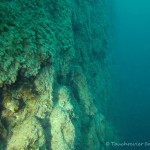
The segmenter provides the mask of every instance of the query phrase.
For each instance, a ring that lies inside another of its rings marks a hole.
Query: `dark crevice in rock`
[[[0,88],[0,105],[2,102],[3,97],[2,94],[2,90],[4,89]]]
[[[26,104],[22,98],[20,99],[19,100],[19,106],[17,107],[19,107],[17,111],[15,112],[17,112],[25,108]]]
[[[34,81],[35,80],[35,76],[32,76],[28,78],[24,76],[24,70],[22,69],[23,70],[19,70],[17,77],[17,79],[15,83],[11,85],[15,87],[16,86],[18,86],[24,83],[30,82],[30,83]]]
[[[51,136],[52,138],[51,133],[51,126],[49,120],[50,119],[43,119],[36,117],[36,118],[41,125],[43,129],[44,136],[46,141],[46,150],[51,150]]]
[[[65,83],[66,77],[63,76],[62,73],[59,73],[57,76],[57,81],[59,85],[64,85]]]
[[[71,88],[72,89],[73,95],[78,102],[80,102],[80,98],[78,90],[74,84]]]
[[[45,67],[49,65],[52,65],[52,56],[49,54],[48,53],[49,57],[41,63],[41,68]]]
[[[4,108],[2,104],[3,100],[3,88],[0,88],[0,116],[1,116],[2,111]]]
[[[73,12],[72,14],[72,19],[71,17],[72,22],[72,26],[73,32],[77,33],[75,34],[80,33],[81,27],[80,25],[76,23],[74,17],[75,19]]]
[[[95,59],[97,59],[99,61],[105,59],[107,55],[105,51],[104,50],[98,51],[93,50],[92,53]]]
[[[34,89],[34,85],[31,83],[34,83],[34,81],[36,78],[36,76],[32,76],[28,78],[24,76],[24,74],[22,70],[19,70],[16,81],[12,84],[11,85],[7,85],[6,88],[7,89],[12,90],[16,90],[22,86],[26,87],[27,88],[31,87],[32,85],[32,89]]]

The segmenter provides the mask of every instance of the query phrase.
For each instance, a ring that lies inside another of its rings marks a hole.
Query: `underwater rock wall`
[[[12,0],[1,0],[0,3],[0,90],[0,113],[1,117],[0,122],[0,149],[13,150],[102,150],[106,149],[105,142],[112,134],[112,129],[105,119],[104,115],[109,97],[110,84],[109,83],[109,74],[107,65],[108,23],[106,12],[106,8],[104,0],[64,0],[60,1],[56,0]]]

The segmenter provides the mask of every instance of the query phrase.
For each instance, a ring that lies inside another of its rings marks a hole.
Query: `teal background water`
[[[150,80],[150,7],[150,0],[114,0],[113,28],[114,32],[113,33],[114,40],[113,53],[113,63],[114,83],[117,88],[117,90],[113,92],[115,93],[112,111],[112,116],[113,120],[120,131],[119,132],[122,137],[121,141],[134,142],[150,142]],[[138,149],[138,147],[129,147],[124,149]],[[141,149],[143,149],[150,148],[150,147],[145,147]]]

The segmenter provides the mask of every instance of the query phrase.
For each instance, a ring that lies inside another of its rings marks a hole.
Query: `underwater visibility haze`
[[[140,147],[114,146],[112,142],[120,143],[123,142],[150,142],[150,114],[149,110],[150,102],[150,19],[150,0],[58,0],[0,0],[0,150],[98,150],[131,149],[135,150],[137,148],[143,150],[150,147],[150,146]]]
[[[113,33],[114,41],[112,50],[113,58],[113,68],[112,68],[114,75],[114,83],[119,90],[115,91],[113,102],[112,117],[118,128],[122,137],[122,142],[126,141],[126,142],[130,143],[134,142],[145,143],[145,142],[150,143],[150,97],[150,10],[149,8],[150,4],[150,0],[114,0],[114,5],[113,12],[114,10],[113,26],[114,30]],[[145,147],[145,145],[142,147],[124,147],[124,149],[150,149],[150,145]]]

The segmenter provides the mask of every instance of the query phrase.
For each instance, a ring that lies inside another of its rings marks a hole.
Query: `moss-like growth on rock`
[[[0,5],[0,95],[0,113],[1,117],[0,122],[0,149],[15,150],[70,150],[104,150],[107,137],[112,138],[112,130],[104,116],[106,105],[109,99],[110,82],[107,67],[107,52],[108,38],[107,33],[108,23],[105,8],[104,0],[65,0],[61,1],[55,0],[15,0],[11,1],[7,0],[1,0]]]

